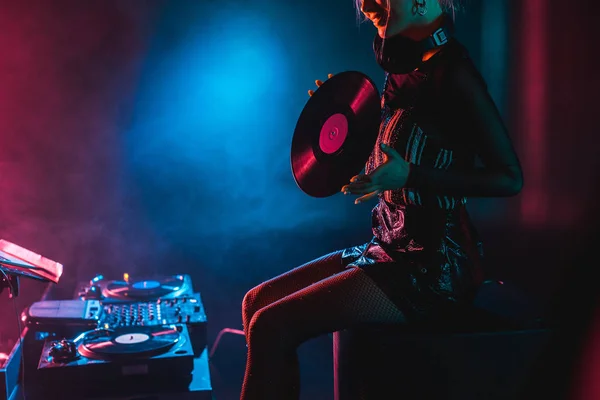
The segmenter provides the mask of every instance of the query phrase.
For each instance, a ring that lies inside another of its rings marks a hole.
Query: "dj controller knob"
[[[93,284],[86,290],[84,294],[84,298],[87,300],[102,300],[103,298],[102,292],[102,288],[98,285],[97,284]]]
[[[78,355],[75,343],[72,341],[65,339],[55,342],[52,346],[49,351],[49,355],[51,358],[52,362],[62,363],[63,362],[68,362],[76,359]]]

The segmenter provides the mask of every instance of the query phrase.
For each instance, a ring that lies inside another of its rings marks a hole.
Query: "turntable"
[[[113,329],[100,329],[84,333],[72,340],[46,341],[38,364],[38,376],[43,383],[57,389],[63,390],[67,383],[71,390],[77,390],[82,396],[91,391],[95,393],[121,386],[133,391],[148,390],[154,387],[168,385],[172,387],[187,387],[191,381],[194,364],[193,352],[186,325],[171,325],[169,326],[137,327],[128,327]]]
[[[122,280],[105,280],[102,275],[98,275],[89,282],[79,285],[74,297],[84,300],[101,300],[103,304],[112,303],[150,301],[160,299],[174,299],[182,296],[194,294],[190,275],[177,275],[152,278],[145,278],[133,280],[125,273]]]

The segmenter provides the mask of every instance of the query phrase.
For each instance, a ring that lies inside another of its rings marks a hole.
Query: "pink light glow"
[[[353,101],[350,105],[351,109],[356,113],[354,114],[359,114],[364,110],[361,110],[361,106],[365,106],[365,105],[369,104],[369,97],[374,95],[373,91],[373,87],[369,81],[363,83],[363,84],[359,90],[356,94]]]
[[[312,151],[313,150],[309,148],[304,150],[306,151],[298,156],[297,162],[294,163],[294,171],[297,177],[300,179],[304,178],[313,170],[314,166],[317,162]]]
[[[596,312],[594,322],[587,339],[584,343],[583,352],[581,362],[576,370],[577,372],[574,386],[572,400],[591,400],[600,398],[600,381],[598,377],[600,373],[600,307]]]
[[[547,216],[548,198],[546,176],[547,130],[546,117],[547,105],[546,101],[547,93],[547,80],[548,76],[546,40],[546,19],[545,12],[547,5],[545,0],[529,0],[522,3],[522,19],[523,31],[521,47],[523,66],[521,77],[522,93],[522,108],[523,112],[520,118],[520,129],[524,153],[522,160],[526,183],[521,202],[521,220],[526,224],[538,225],[544,222]]]

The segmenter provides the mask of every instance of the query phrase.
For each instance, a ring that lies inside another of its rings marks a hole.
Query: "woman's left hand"
[[[355,200],[355,205],[373,198],[383,191],[398,189],[404,187],[407,181],[410,169],[410,164],[402,158],[398,152],[385,144],[381,144],[381,148],[386,157],[385,161],[368,175],[363,174],[353,177],[348,185],[343,186],[341,191],[346,194],[364,195]]]

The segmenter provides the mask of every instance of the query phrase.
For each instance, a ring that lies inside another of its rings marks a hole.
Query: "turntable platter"
[[[118,328],[114,330],[104,330],[92,331],[85,334],[81,340],[78,349],[79,353],[88,358],[95,359],[113,359],[121,357],[131,358],[134,357],[140,357],[144,358],[159,355],[164,353],[177,344],[184,340],[176,326],[164,326],[142,327],[130,327]]]
[[[130,281],[109,281],[102,286],[102,294],[106,299],[136,301],[144,301],[159,298],[170,298],[179,296],[188,291],[190,285],[185,275],[178,275],[157,279]]]

